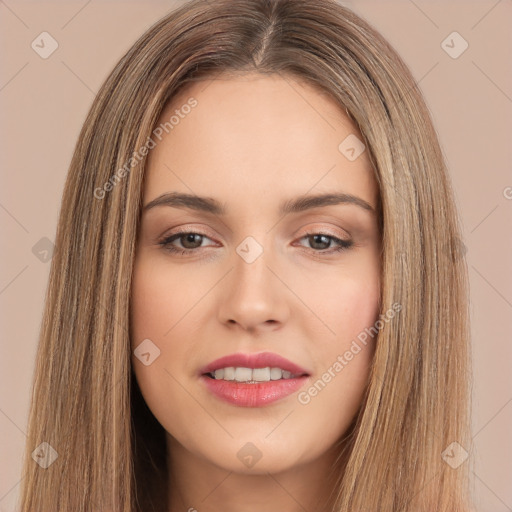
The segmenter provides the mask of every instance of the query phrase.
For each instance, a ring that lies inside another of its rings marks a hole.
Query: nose
[[[271,258],[271,251],[264,247],[262,252],[254,261],[250,262],[235,252],[233,259],[233,268],[226,277],[220,294],[219,319],[224,324],[237,325],[241,328],[250,332],[261,330],[274,330],[280,328],[286,321],[289,316],[289,302],[291,293],[284,283],[285,279],[279,273],[277,262]]]

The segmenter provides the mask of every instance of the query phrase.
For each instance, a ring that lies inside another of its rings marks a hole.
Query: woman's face
[[[379,192],[359,133],[337,105],[311,87],[287,78],[251,74],[196,83],[180,93],[159,120],[168,125],[152,135],[143,199],[143,211],[134,270],[131,319],[132,362],[139,387],[152,413],[165,429],[171,450],[235,472],[274,473],[322,458],[348,428],[361,403],[375,344],[368,332],[379,316],[380,239],[376,211]],[[333,194],[339,196],[310,201],[306,198]]]

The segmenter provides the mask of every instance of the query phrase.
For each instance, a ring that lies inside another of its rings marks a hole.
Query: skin
[[[132,362],[139,387],[151,411],[167,432],[170,512],[187,510],[232,512],[327,510],[326,499],[332,488],[338,440],[345,434],[360,407],[375,347],[372,338],[334,378],[305,405],[297,397],[315,382],[348,350],[358,334],[374,324],[379,314],[380,237],[376,213],[352,204],[335,204],[280,216],[277,210],[282,201],[308,194],[342,192],[359,197],[377,209],[378,189],[366,151],[350,162],[337,147],[350,133],[363,138],[338,105],[314,88],[288,77],[253,74],[226,76],[193,84],[179,94],[162,114],[163,123],[192,96],[199,102],[150,152],[146,171],[143,206],[166,192],[180,192],[215,198],[226,206],[227,215],[220,216],[181,207],[157,206],[143,213],[138,238],[132,292]],[[311,376],[300,391],[264,407],[238,407],[214,397],[199,380],[198,369],[220,357],[237,352],[254,353],[272,351],[307,369]],[[143,339],[150,339],[160,350],[160,356],[146,367],[133,353]],[[235,250],[250,235],[263,247],[263,253],[249,265]],[[170,252],[158,242],[175,233],[178,227],[206,236],[195,240],[185,236],[175,239],[170,245],[190,252],[184,256]],[[248,468],[236,454],[249,441],[262,453],[259,462]],[[354,242],[350,248],[333,253],[338,244],[331,238],[304,236],[309,232],[326,232],[331,236]]]

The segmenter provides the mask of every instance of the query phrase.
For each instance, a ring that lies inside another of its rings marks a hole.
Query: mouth
[[[214,380],[235,381],[240,383],[253,384],[264,382],[295,379],[303,376],[307,376],[307,373],[293,374],[291,372],[278,367],[253,368],[241,367],[226,367],[217,369],[215,371],[204,374]]]
[[[232,405],[243,407],[259,407],[264,406],[287,397],[296,391],[308,381],[311,373],[277,354],[267,353],[258,354],[235,354],[218,359],[200,370],[200,378],[208,390],[217,398]]]

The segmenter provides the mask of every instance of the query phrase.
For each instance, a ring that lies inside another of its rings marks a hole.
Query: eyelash
[[[164,238],[158,242],[166,251],[181,256],[187,256],[201,248],[200,247],[193,249],[182,249],[174,247],[171,243],[175,240],[187,235],[193,234],[194,235],[198,235],[205,238],[209,238],[208,236],[200,232],[188,231],[180,231]],[[299,240],[313,236],[324,236],[338,244],[338,247],[333,249],[318,250],[310,249],[315,253],[321,255],[325,254],[329,255],[334,253],[338,253],[346,250],[352,247],[353,241],[344,240],[324,232],[307,232]]]

